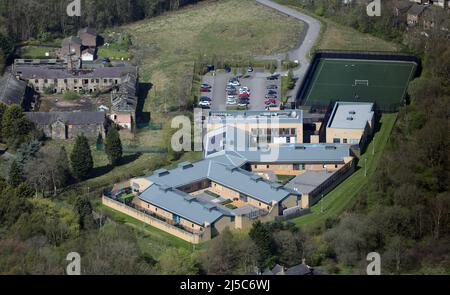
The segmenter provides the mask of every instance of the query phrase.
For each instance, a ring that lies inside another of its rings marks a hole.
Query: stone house
[[[54,139],[74,139],[79,135],[84,134],[88,139],[95,140],[100,133],[104,139],[105,135],[105,125],[107,122],[104,112],[49,112],[51,113],[43,112],[29,112],[25,114],[28,119],[35,124],[37,128],[41,129],[44,133],[46,137]]]

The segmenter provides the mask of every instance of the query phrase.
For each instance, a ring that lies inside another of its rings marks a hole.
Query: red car
[[[269,99],[264,102],[266,106],[267,105],[275,105],[277,104],[277,100],[275,99]]]
[[[207,88],[202,88],[201,87],[200,92],[211,92],[211,89]]]
[[[251,95],[247,92],[244,92],[240,94],[239,97],[243,98],[247,98]]]

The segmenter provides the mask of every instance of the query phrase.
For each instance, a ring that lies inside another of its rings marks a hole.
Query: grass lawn
[[[97,204],[95,204],[96,210],[101,212],[116,222],[126,224],[134,229],[138,238],[138,243],[140,248],[143,253],[147,254],[156,259],[168,248],[171,247],[184,248],[188,250],[193,250],[193,245],[185,241],[152,226],[146,224],[129,216],[101,204],[99,199]]]
[[[107,46],[103,46],[98,49],[98,53],[97,54],[99,58],[107,57],[111,60],[123,60],[121,59],[127,60],[131,58],[131,54],[127,51],[122,49],[110,48],[107,47]]]
[[[415,73],[416,67],[416,63],[386,61],[364,60],[330,59],[321,59],[318,64],[310,84],[309,89],[303,102],[304,105],[315,105],[328,106],[330,101],[343,100],[370,102],[375,101],[382,107],[387,108],[392,105],[399,105],[405,97],[408,85]]]
[[[140,64],[140,76],[142,82],[148,82],[154,85],[148,96],[144,106],[144,111],[152,111],[152,118],[157,121],[173,108],[177,108],[181,104],[186,103],[191,95],[191,86],[193,74],[194,62],[201,57],[214,57],[218,59],[234,60],[251,59],[255,55],[266,55],[284,51],[296,46],[296,41],[304,25],[295,20],[286,17],[271,9],[262,6],[251,0],[224,0],[222,1],[206,1],[157,17],[132,24],[120,29],[132,35],[133,44],[132,55]]]
[[[397,114],[383,114],[381,120],[381,128],[367,149],[364,155],[361,156],[358,166],[357,171],[332,191],[323,198],[323,203],[324,213],[320,212],[321,206],[320,202],[315,205],[311,208],[312,212],[310,214],[290,220],[298,226],[309,228],[321,225],[327,218],[338,216],[355,203],[356,198],[367,185],[370,178],[374,173],[379,163],[381,156],[390,136],[393,127],[397,118]],[[367,160],[367,178],[365,174],[364,166]],[[372,156],[373,150],[375,145],[375,154]]]
[[[321,21],[323,26],[320,38],[314,49],[354,50],[361,50],[365,51],[369,50],[374,51],[401,51],[403,47],[399,44],[389,42],[371,35],[362,33],[350,27],[339,24],[329,19],[312,14],[312,12],[303,10],[298,6],[301,1],[295,0],[275,0],[273,1],[290,7],[312,16]]]
[[[54,58],[55,56],[54,48],[46,47],[30,46],[26,46],[28,47],[22,47],[20,50],[20,54],[21,58],[30,59],[35,59],[44,58],[42,59],[49,58]],[[50,53],[48,57],[47,58],[46,53]]]

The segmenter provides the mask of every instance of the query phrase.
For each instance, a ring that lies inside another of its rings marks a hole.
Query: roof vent
[[[271,186],[271,188],[276,190],[277,191],[283,187],[284,186],[278,183],[272,183]]]
[[[256,174],[255,174],[250,177],[252,181],[253,180],[255,182],[261,181],[262,179],[262,177]]]
[[[217,208],[217,206],[212,204],[206,204],[205,203],[204,208],[211,212],[213,210]]]
[[[160,188],[161,191],[165,192],[172,191],[172,187],[170,187],[166,185],[161,185]]]
[[[238,168],[232,165],[230,165],[226,166],[226,168],[227,170],[232,172],[237,170]]]
[[[351,115],[355,115],[357,113],[354,111],[350,111],[349,114]]]
[[[154,172],[156,175],[160,177],[170,174],[170,172],[168,170],[164,169],[160,169],[158,170],[157,170]]]
[[[352,117],[347,117],[348,122],[349,121],[353,121],[355,119]]]
[[[194,167],[192,163],[188,162],[184,162],[182,163],[181,163],[177,166],[180,168],[184,170],[187,169]]]
[[[295,146],[295,149],[298,150],[304,150],[307,148],[305,146],[301,145],[297,146]]]
[[[335,150],[338,148],[335,146],[326,146],[325,149],[328,150]]]
[[[190,195],[185,195],[187,196],[183,196],[184,200],[188,202],[189,203],[190,203],[195,200],[195,197],[194,197]]]

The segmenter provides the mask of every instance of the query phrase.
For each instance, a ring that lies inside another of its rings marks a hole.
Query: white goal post
[[[355,80],[353,86],[357,86],[360,85],[365,86],[369,86],[369,80]]]

